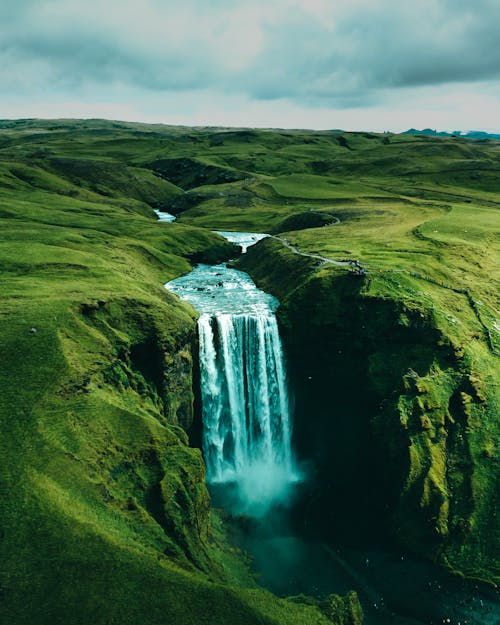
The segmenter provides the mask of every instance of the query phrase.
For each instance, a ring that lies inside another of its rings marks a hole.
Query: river
[[[158,221],[170,223],[176,220],[176,216],[171,214],[167,212],[161,211],[157,209],[154,209],[154,211],[158,217]]]

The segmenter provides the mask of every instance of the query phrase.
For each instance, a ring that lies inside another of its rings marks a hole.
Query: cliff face
[[[258,284],[280,296],[282,303],[279,311],[296,397],[295,445],[302,460],[308,463],[310,475],[297,511],[311,532],[319,532],[325,537],[357,542],[383,537],[400,541],[407,547],[442,562],[463,573],[491,580],[495,576],[494,544],[497,521],[495,515],[495,465],[492,456],[495,426],[495,387],[482,358],[489,358],[487,342],[483,341],[481,359],[444,330],[434,307],[421,305],[415,297],[405,299],[379,277],[359,277],[341,268],[315,267],[310,259],[300,258],[277,241],[266,240],[240,260],[241,268],[250,272]]]
[[[94,361],[93,373],[86,382],[86,398],[80,404],[89,402],[95,411],[95,402],[102,405],[103,416],[109,413],[109,406],[129,413],[138,427],[137,437],[131,445],[129,440],[121,441],[125,429],[110,432],[115,443],[106,455],[106,467],[101,486],[117,508],[123,511],[128,522],[133,521],[144,531],[144,518],[150,517],[148,524],[159,526],[164,532],[162,551],[185,565],[190,563],[202,570],[211,570],[207,550],[210,504],[205,485],[205,469],[200,450],[189,447],[187,433],[193,418],[193,393],[192,389],[193,349],[196,357],[196,321],[188,315],[163,319],[164,310],[143,302],[124,299],[115,301],[84,304],[81,308],[83,323],[89,333],[102,337],[101,366]],[[78,355],[82,345],[81,334],[72,351]],[[99,436],[92,435],[88,440],[94,445],[101,443]],[[97,466],[92,468],[96,474],[100,471]],[[81,406],[77,414],[82,415]],[[89,362],[85,368],[89,372]]]

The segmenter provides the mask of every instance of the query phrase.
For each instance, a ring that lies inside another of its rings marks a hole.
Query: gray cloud
[[[340,108],[373,104],[388,90],[461,82],[493,81],[500,78],[500,47],[497,42],[500,19],[500,4],[495,0],[420,0],[415,6],[394,0],[261,0],[242,2],[227,0],[186,0],[182,3],[165,0],[130,0],[125,3],[118,0],[3,0],[0,9],[0,79],[4,92],[27,95],[56,89],[77,92],[93,85],[121,84],[156,91],[182,91],[192,89],[210,89],[224,93],[238,93],[252,99],[269,100],[286,98],[303,106],[330,104]]]
[[[289,23],[287,28],[275,27],[271,33],[268,48],[263,54],[252,84],[260,96],[259,89],[269,87],[272,92],[280,92],[301,99],[307,94],[323,98],[366,100],[378,89],[401,88],[457,82],[471,82],[500,78],[500,48],[496,43],[500,21],[500,4],[481,2],[465,6],[459,12],[444,2],[419,2],[417,7],[409,8],[405,2],[368,3],[362,10],[350,9],[339,16],[332,31],[327,31],[319,24]],[[265,71],[271,57],[276,61],[273,69]]]

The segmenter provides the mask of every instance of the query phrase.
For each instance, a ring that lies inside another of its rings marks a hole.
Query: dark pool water
[[[497,589],[452,576],[433,564],[409,555],[373,550],[355,551],[307,541],[295,536],[272,537],[263,535],[257,530],[241,536],[240,545],[253,556],[253,565],[260,583],[278,595],[289,596],[303,593],[323,598],[332,593],[344,594],[350,590],[356,590],[363,606],[366,625],[500,625],[500,598]]]

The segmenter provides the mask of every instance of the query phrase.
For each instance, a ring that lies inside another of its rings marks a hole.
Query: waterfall
[[[203,314],[199,320],[200,359],[202,407],[204,430],[204,448],[207,467],[207,477],[210,482],[240,482],[261,472],[271,471],[283,475],[292,475],[291,432],[287,390],[280,339],[275,315],[253,316],[249,314],[232,315],[228,314],[213,315]]]
[[[199,265],[190,273],[167,284],[167,288],[189,302],[201,313],[198,321],[201,394],[203,429],[203,448],[207,469],[207,481],[217,488],[227,486],[237,501],[233,509],[255,515],[264,514],[274,504],[287,501],[293,484],[298,478],[294,466],[291,444],[292,431],[285,363],[275,313],[279,303],[274,297],[259,290],[248,275],[222,265],[215,266]]]

